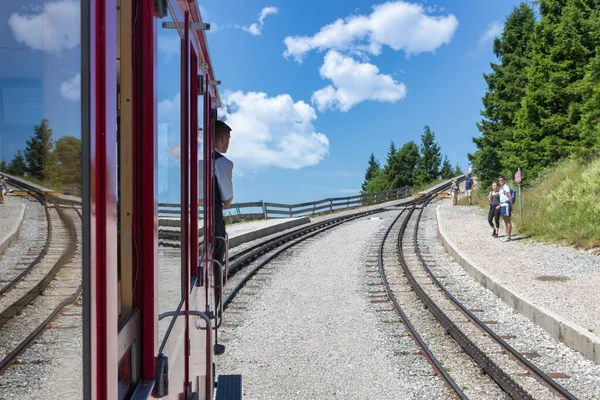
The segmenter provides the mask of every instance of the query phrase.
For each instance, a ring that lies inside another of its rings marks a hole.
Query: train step
[[[242,375],[218,375],[217,381],[216,400],[242,400]]]

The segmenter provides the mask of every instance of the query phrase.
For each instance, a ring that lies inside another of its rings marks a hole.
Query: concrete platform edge
[[[311,222],[308,217],[301,217],[296,219],[279,224],[274,225],[270,226],[229,238],[229,247],[232,248],[237,246],[243,243],[250,241],[285,230],[301,225]]]
[[[553,312],[535,304],[531,300],[512,291],[498,282],[497,278],[476,266],[469,258],[461,253],[448,237],[441,225],[439,205],[436,209],[439,239],[446,250],[453,258],[461,266],[476,280],[500,298],[511,307],[543,328],[555,338],[571,348],[577,351],[595,363],[600,364],[600,339],[580,326],[576,325]]]
[[[16,227],[12,229],[4,240],[0,244],[0,255],[4,253],[9,246],[18,238],[24,217],[25,205],[21,203],[20,208],[19,217],[19,222]]]

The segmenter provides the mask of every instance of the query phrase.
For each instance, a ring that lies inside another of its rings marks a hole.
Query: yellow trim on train
[[[25,191],[19,190],[9,191],[10,194],[19,195],[33,195],[38,194],[38,192],[32,191]],[[53,192],[47,191],[49,192],[43,192],[44,195],[61,196],[65,193],[59,192]]]

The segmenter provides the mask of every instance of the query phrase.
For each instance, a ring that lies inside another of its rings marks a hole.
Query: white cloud
[[[81,76],[78,72],[73,78],[61,83],[60,91],[62,96],[70,100],[75,101],[80,101],[81,87],[80,80],[81,82]]]
[[[269,6],[271,7],[264,7],[259,14],[259,18],[258,23],[253,23],[247,27],[239,27],[249,33],[256,36],[261,35],[264,24],[264,19],[269,15],[278,13],[279,9],[275,7]]]
[[[483,35],[480,39],[480,43],[484,43],[490,40],[492,40],[496,37],[502,34],[504,28],[502,23],[501,23],[497,21],[494,21],[487,25],[487,26],[485,31]]]
[[[344,112],[349,110],[358,103],[367,100],[374,100],[384,102],[395,102],[404,98],[407,92],[406,86],[402,83],[398,83],[389,75],[381,74],[379,70],[375,65],[368,63],[361,63],[336,51],[332,50],[327,53],[320,69],[321,76],[331,80],[332,84],[313,93],[312,100],[321,112],[337,108]]]
[[[315,131],[313,122],[317,117],[314,108],[302,101],[295,102],[290,95],[286,94],[270,97],[263,93],[252,92],[246,93],[240,91],[232,92],[225,91],[222,99],[223,107],[220,111],[220,115],[232,128],[232,135],[230,147],[228,154],[240,170],[250,170],[259,167],[274,167],[295,169],[318,164],[328,152],[329,142],[326,136]]]
[[[36,50],[40,50],[52,53],[59,53],[63,50],[73,49],[79,45],[80,41],[80,6],[78,2],[73,0],[61,0],[59,1],[45,3],[43,7],[38,14],[24,14],[14,13],[9,17],[8,22],[15,38],[19,43],[23,43],[32,49]]]
[[[380,54],[383,44],[395,50],[402,50],[408,55],[434,51],[441,46],[450,42],[458,26],[458,20],[454,15],[442,16],[427,16],[423,5],[399,1],[394,1],[374,6],[371,15],[351,15],[344,20],[339,19],[332,23],[321,28],[319,32],[313,36],[300,36],[286,37],[284,41],[287,47],[284,53],[285,58],[293,56],[297,62],[301,62],[306,53],[314,49],[321,50],[333,49],[340,50],[358,50],[367,52],[374,55]]]

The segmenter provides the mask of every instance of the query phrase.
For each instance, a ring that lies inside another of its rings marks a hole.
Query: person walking
[[[492,188],[487,197],[490,206],[488,214],[488,222],[493,229],[492,237],[498,237],[500,209],[497,207],[500,206],[500,194],[498,190],[497,183],[493,181]]]
[[[456,180],[453,180],[452,182],[451,193],[453,206],[456,206],[457,204],[458,197],[460,190],[459,186]]]
[[[0,175],[0,204],[4,204],[4,198],[7,191],[6,181],[5,180],[4,176]]]
[[[506,229],[506,237],[501,240],[506,242],[511,240],[511,233],[512,229],[511,216],[513,201],[510,188],[505,182],[504,176],[499,176],[498,182],[499,182],[500,205],[496,207],[500,210],[500,215],[503,219]]]
[[[473,180],[470,176],[470,174],[466,174],[465,187],[465,193],[468,200],[468,205],[472,205],[472,198]]]

